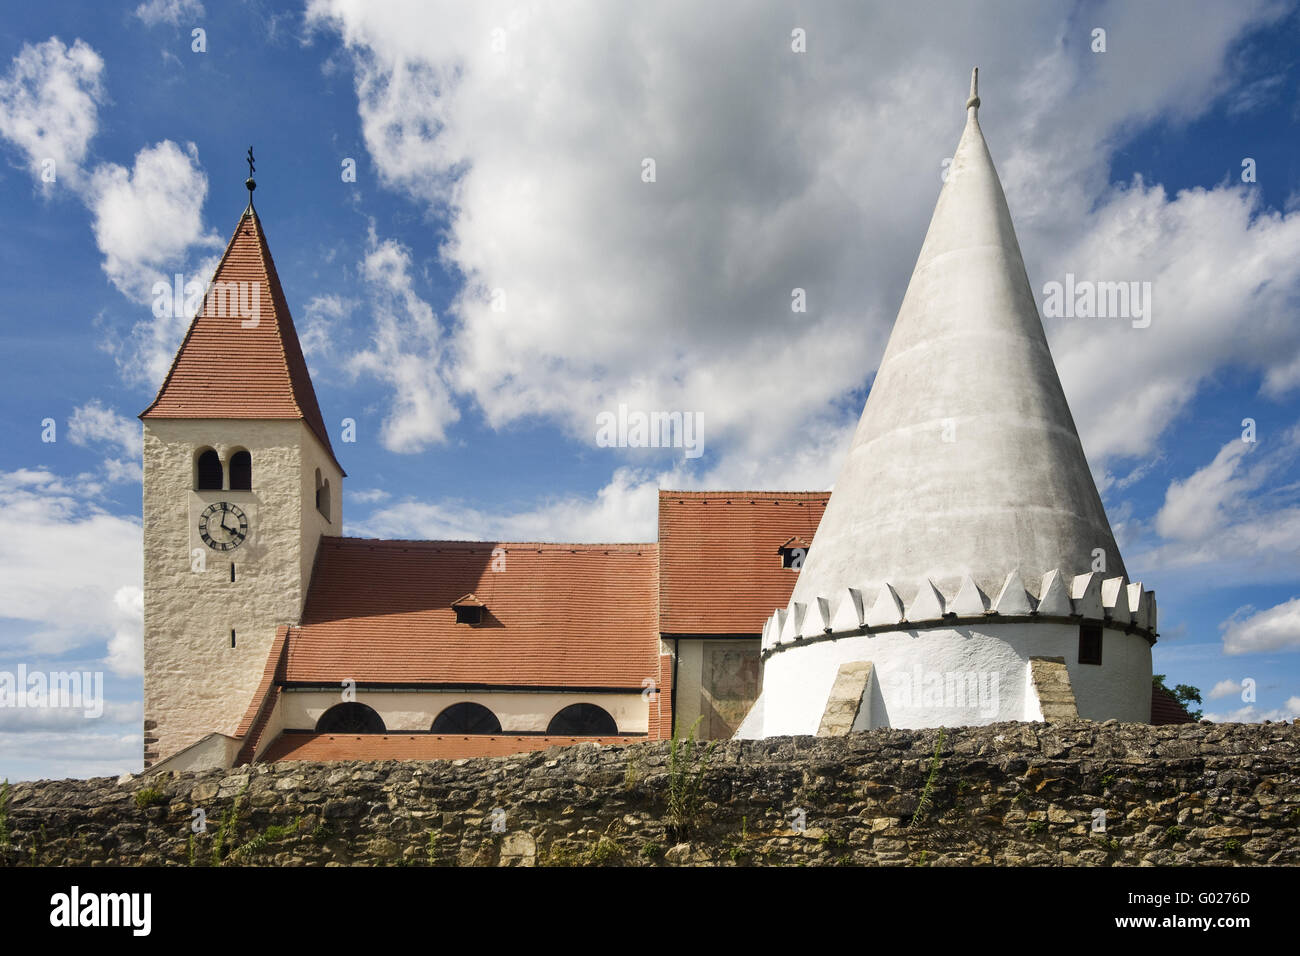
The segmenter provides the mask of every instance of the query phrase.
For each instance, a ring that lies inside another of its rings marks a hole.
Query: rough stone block
[[[851,732],[858,723],[869,724],[869,696],[873,665],[868,661],[842,663],[837,672],[817,734],[819,737],[842,736]]]

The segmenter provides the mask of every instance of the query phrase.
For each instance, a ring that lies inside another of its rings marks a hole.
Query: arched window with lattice
[[[372,708],[359,702],[345,702],[334,705],[323,713],[317,722],[315,729],[317,733],[386,733],[386,727],[380,715]]]
[[[597,705],[589,703],[577,703],[565,707],[552,718],[547,729],[548,735],[563,736],[615,736],[618,732],[616,721],[608,712]]]
[[[494,735],[503,732],[499,719],[489,708],[474,702],[461,702],[452,705],[441,711],[432,723],[432,733],[447,734],[465,734]]]

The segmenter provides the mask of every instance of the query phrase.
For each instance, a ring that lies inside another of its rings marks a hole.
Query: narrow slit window
[[[236,633],[233,628],[230,633],[230,644],[232,648],[236,648]]]
[[[232,562],[230,566],[230,580],[232,583],[235,582],[236,578],[235,564]]]

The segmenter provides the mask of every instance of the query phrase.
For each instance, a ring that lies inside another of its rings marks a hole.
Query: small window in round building
[[[547,734],[557,736],[613,736],[618,734],[616,722],[610,714],[599,706],[588,703],[579,703],[565,707],[552,718],[547,729]]]
[[[485,706],[472,702],[461,702],[448,707],[438,714],[432,725],[431,732],[440,734],[493,735],[502,733],[500,721],[494,713]]]
[[[251,454],[247,451],[238,451],[230,458],[230,490],[251,490]]]
[[[386,733],[386,727],[381,717],[373,708],[358,702],[344,702],[333,706],[324,712],[317,722],[315,729],[316,733]]]
[[[216,451],[208,448],[198,456],[196,468],[196,490],[223,490],[223,470],[221,461]]]

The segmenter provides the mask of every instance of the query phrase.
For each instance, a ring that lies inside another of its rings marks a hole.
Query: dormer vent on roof
[[[456,615],[456,622],[472,625],[478,625],[482,623],[486,613],[487,607],[474,593],[468,593],[450,604]]]

